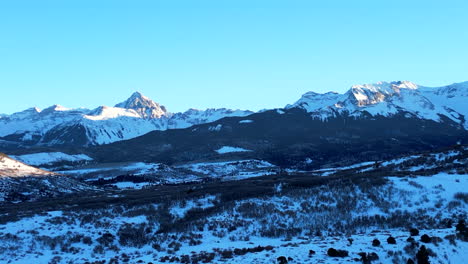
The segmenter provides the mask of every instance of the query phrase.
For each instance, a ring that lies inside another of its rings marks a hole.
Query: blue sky
[[[11,113],[33,106],[44,108],[53,104],[60,104],[68,107],[113,105],[125,99],[137,90],[165,106],[172,112],[183,111],[189,108],[227,107],[255,110],[283,106],[296,100],[307,91],[325,92],[331,90],[343,92],[353,84],[376,82],[382,80],[410,80],[423,85],[436,86],[468,80],[468,1],[279,1],[270,0],[266,1],[176,1],[19,1],[0,1],[0,113]]]

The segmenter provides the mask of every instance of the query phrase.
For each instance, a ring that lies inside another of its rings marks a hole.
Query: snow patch
[[[224,146],[216,150],[215,151],[219,154],[223,154],[237,152],[250,152],[251,150],[244,149],[244,148],[228,146]]]
[[[23,162],[34,166],[45,165],[51,164],[64,161],[75,162],[85,161],[89,161],[94,160],[87,155],[81,154],[75,154],[73,155],[60,152],[44,152],[40,153],[28,154],[16,156],[10,156]]]
[[[251,120],[242,120],[238,122],[241,124],[250,123],[252,123],[255,121]]]
[[[53,173],[33,167],[11,158],[7,156],[0,156],[0,177],[17,177],[32,176],[36,176],[53,175]]]
[[[214,206],[214,203],[217,199],[217,197],[213,195],[209,195],[202,198],[196,200],[192,200],[184,201],[183,203],[179,203],[174,206],[170,208],[170,214],[177,218],[181,219],[185,216],[187,212],[193,209],[206,209]]]
[[[209,131],[220,131],[222,127],[222,124],[219,124],[215,126],[210,126],[209,129]]]

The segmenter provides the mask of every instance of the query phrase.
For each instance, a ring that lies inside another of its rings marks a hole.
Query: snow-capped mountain
[[[135,92],[130,98],[123,102],[114,106],[117,108],[121,108],[130,110],[134,110],[141,117],[147,119],[161,118],[163,116],[168,116],[168,112],[167,112],[165,107],[158,104],[147,97],[143,96],[140,92]]]
[[[379,115],[384,116],[390,116],[399,113],[406,113],[415,117],[429,120],[442,121],[444,116],[458,123],[467,129],[468,125],[465,120],[468,115],[468,109],[465,105],[468,99],[468,82],[458,83],[442,87],[431,88],[418,85],[408,81],[397,81],[393,82],[379,82],[374,84],[354,85],[345,94],[340,94],[332,92],[321,94],[310,92],[303,95],[297,102],[292,105],[287,105],[286,109],[295,108],[301,108],[310,113],[315,118],[325,119],[331,116],[345,113],[353,116],[360,117],[369,114],[373,116]]]
[[[3,137],[8,140],[26,142],[36,142],[40,140],[42,135],[57,125],[67,123],[81,118],[81,117],[90,111],[86,109],[67,109],[58,105],[54,105],[43,110],[41,110],[35,107],[10,115],[0,117],[0,137]]]
[[[41,110],[37,108],[32,108],[10,115],[0,116],[0,138],[11,141],[32,144],[57,145],[55,144],[91,145],[104,144],[136,137],[154,130],[161,130],[183,128],[198,124],[215,121],[221,118],[229,116],[243,116],[253,113],[248,111],[221,109],[209,109],[205,111],[192,109],[182,113],[173,114],[168,112],[165,107],[144,96],[138,91],[125,101],[117,104],[113,107],[101,106],[93,110],[85,109],[70,109],[57,105]]]
[[[213,109],[201,110],[191,109],[181,113],[171,113],[163,106],[144,96],[140,92],[135,92],[125,101],[117,104],[113,107],[101,106],[92,110],[80,108],[76,109],[68,109],[59,105],[54,105],[43,110],[32,108],[10,115],[0,115],[0,140],[32,145],[99,145],[134,138],[155,130],[178,129],[216,121],[225,117],[240,117],[249,115],[254,112],[248,111],[223,109]],[[285,106],[286,109],[299,108],[309,112],[313,118],[322,120],[340,115],[349,115],[357,118],[373,116],[382,116],[386,117],[402,114],[410,118],[433,120],[439,122],[451,120],[468,130],[468,124],[466,120],[468,109],[465,104],[468,98],[468,82],[433,88],[426,87],[407,81],[396,81],[394,82],[379,82],[374,84],[354,85],[346,93],[342,94],[331,92],[320,94],[313,92],[306,93],[294,104]]]

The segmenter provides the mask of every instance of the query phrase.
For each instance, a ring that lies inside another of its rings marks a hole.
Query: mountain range
[[[465,117],[468,116],[468,108],[465,106],[468,98],[468,82],[457,83],[447,86],[431,88],[418,85],[408,81],[397,81],[395,82],[379,82],[374,84],[354,85],[345,94],[340,94],[333,92],[322,94],[311,92],[306,93],[295,104],[286,106],[286,108],[301,108],[310,113],[315,118],[325,119],[338,114],[346,113],[351,116],[359,117],[365,114],[385,116],[390,116],[404,112],[417,118],[440,121],[445,117],[450,119],[467,129],[468,125],[465,121]]]
[[[113,107],[101,106],[93,110],[83,108],[69,109],[59,105],[54,105],[42,110],[34,107],[14,114],[0,116],[0,139],[3,145],[8,144],[20,144],[26,146],[56,146],[60,145],[75,146],[87,146],[107,144],[123,140],[128,140],[148,133],[152,131],[161,131],[173,129],[181,129],[216,121],[226,117],[244,117],[255,113],[251,111],[223,109],[212,109],[202,110],[190,109],[182,113],[171,113],[163,106],[146,97],[139,92],[135,92],[125,101],[117,104]],[[276,111],[280,112],[296,109],[304,110],[313,120],[324,121],[341,116],[356,118],[383,117],[389,118],[403,114],[407,118],[433,121],[450,125],[466,130],[468,125],[465,119],[468,114],[468,108],[464,105],[468,98],[468,82],[458,83],[446,86],[431,88],[418,85],[408,81],[396,81],[394,82],[380,82],[373,84],[355,85],[343,94],[332,92],[321,94],[313,92],[306,93],[296,102]],[[269,111],[265,110],[258,113]]]
[[[10,115],[0,116],[0,139],[28,145],[76,145],[83,146],[104,144],[136,137],[154,130],[161,130],[181,128],[185,128],[193,125],[215,121],[223,117],[234,116],[243,116],[253,113],[249,111],[222,109],[211,109],[203,110],[190,109],[182,113],[169,113],[165,107],[144,96],[140,92],[135,92],[125,101],[117,104],[113,107],[101,106],[92,110],[82,108],[76,109],[69,109],[59,105],[54,105],[42,110],[35,107]]]

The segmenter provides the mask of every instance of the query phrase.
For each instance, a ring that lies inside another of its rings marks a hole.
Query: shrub
[[[92,238],[88,236],[86,236],[82,238],[82,242],[86,245],[91,245],[92,243]]]
[[[150,229],[147,229],[145,224],[133,225],[127,224],[123,224],[118,231],[119,241],[120,244],[124,246],[130,246],[141,247],[149,243],[150,239],[148,235],[151,231]]]
[[[107,232],[97,239],[98,242],[102,245],[106,247],[108,247],[112,245],[115,237],[111,234]]]
[[[50,264],[59,264],[61,262],[62,258],[63,257],[58,256],[54,256],[56,257],[53,257],[49,263]]]
[[[225,259],[228,259],[233,258],[233,251],[231,250],[225,250],[221,251],[221,257]]]
[[[287,258],[283,256],[281,256],[277,258],[277,260],[278,264],[287,264],[288,262]]]
[[[420,264],[429,264],[429,253],[424,245],[422,245],[416,255],[417,263]]]
[[[464,220],[459,220],[459,222],[456,226],[456,229],[457,237],[463,241],[468,241],[468,228],[467,228]]]
[[[104,247],[102,245],[98,245],[94,247],[93,252],[93,253],[98,254],[103,254],[104,252]]]
[[[467,230],[467,228],[464,220],[461,219],[456,226],[456,231],[459,232],[463,232]]]
[[[44,245],[49,247],[51,250],[55,250],[59,245],[61,247],[65,240],[63,237],[58,236],[58,237],[40,236],[36,238],[39,241]]]
[[[374,239],[372,242],[372,246],[377,247],[381,245],[381,243],[378,239]]]
[[[420,242],[426,243],[430,243],[432,241],[431,236],[430,238],[427,234],[423,234],[425,235],[422,235],[420,240],[422,241]]]
[[[379,258],[378,254],[374,252],[370,253],[368,253],[368,256],[367,256],[370,261],[378,260]]]
[[[396,244],[396,239],[393,237],[391,236],[387,238],[387,243],[390,244]]]
[[[333,248],[329,248],[327,252],[327,255],[331,257],[347,257],[348,255],[348,251],[344,250],[338,250]]]
[[[411,228],[410,231],[410,235],[413,236],[418,236],[419,234],[419,230],[415,228]]]
[[[468,203],[468,193],[464,192],[458,192],[454,194],[454,197],[455,199],[463,201],[464,203]]]
[[[361,252],[357,254],[362,257],[361,258],[362,263],[367,264],[371,263],[371,261],[374,261],[379,259],[379,257],[375,252],[369,253]]]
[[[168,244],[168,248],[170,248],[175,252],[179,251],[182,245],[181,243],[174,241],[172,241],[172,242]]]
[[[431,238],[431,242],[435,245],[437,246],[439,243],[443,242],[443,239],[439,237],[435,236],[432,236]]]

